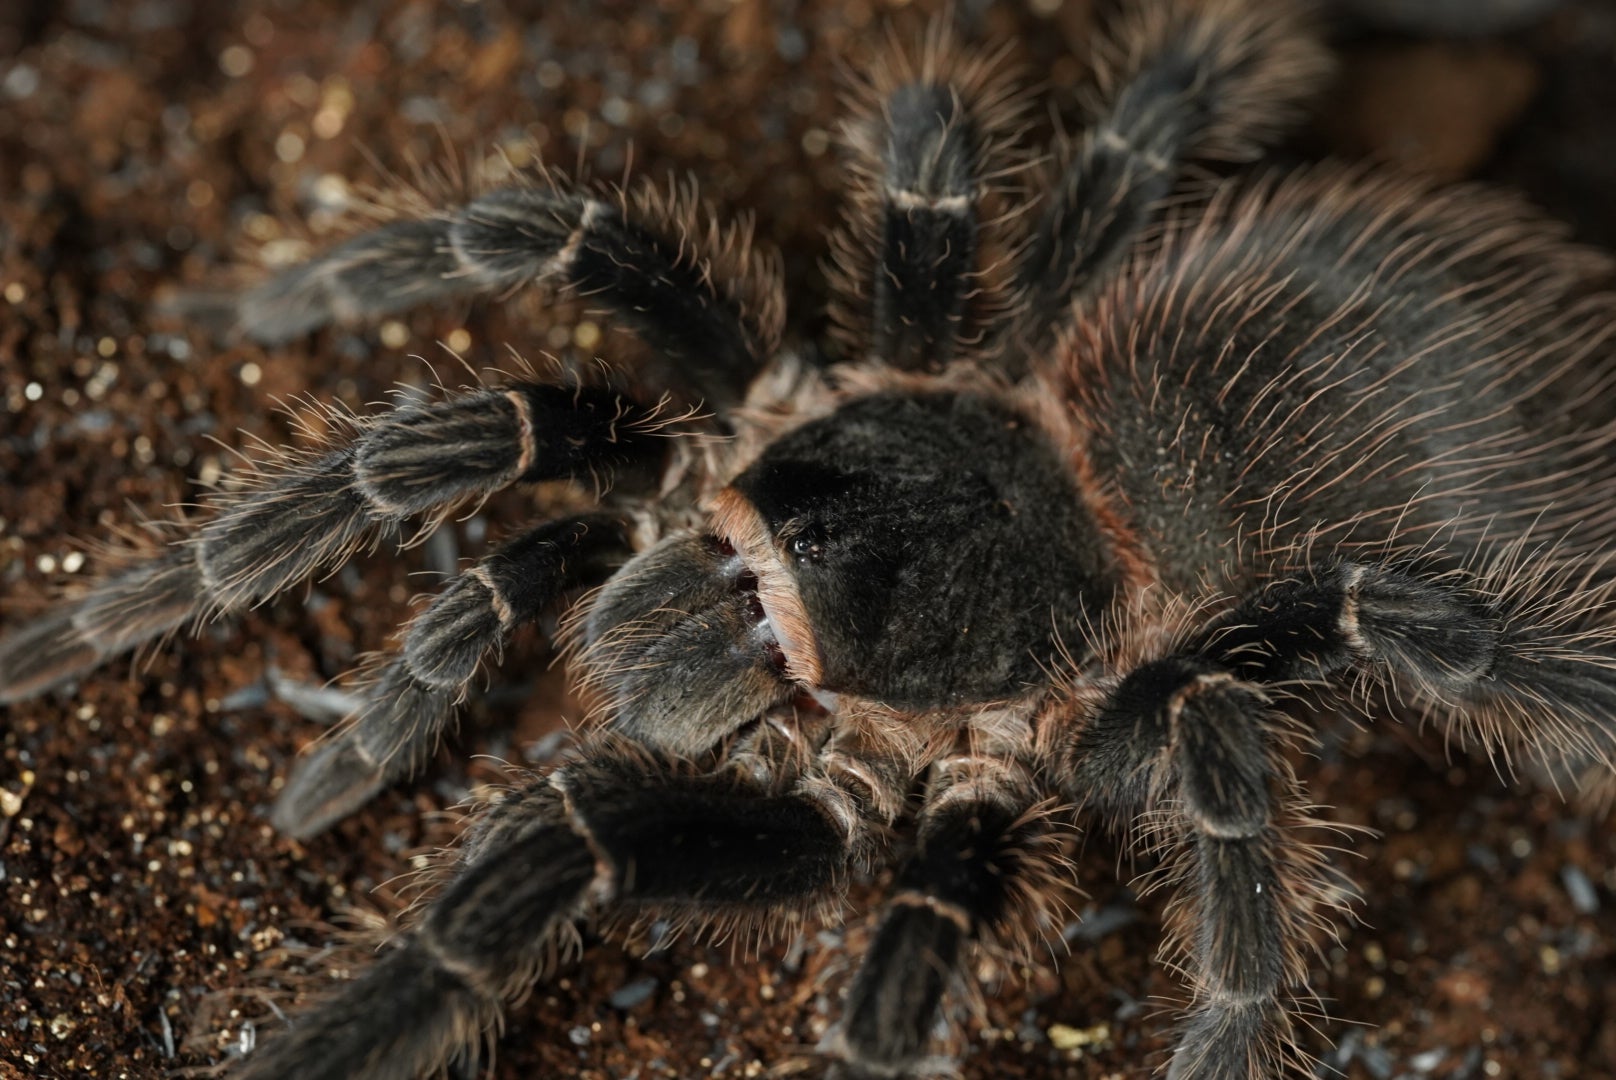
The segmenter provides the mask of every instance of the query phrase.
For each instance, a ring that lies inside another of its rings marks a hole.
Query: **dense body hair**
[[[1616,331],[1616,301],[1599,289],[1616,265],[1608,257],[1558,241],[1558,228],[1500,196],[1476,190],[1433,191],[1418,182],[1323,166],[1219,194],[1178,218],[1099,295],[1042,377],[1065,403],[1093,500],[1125,525],[1114,540],[1135,552],[1139,580],[1186,593],[1208,586],[1208,572],[1227,575],[1221,586],[1238,593],[1311,550],[1405,558],[1439,549],[1458,564],[1488,561],[1509,544],[1557,549],[1561,558],[1609,549],[1616,516],[1606,495],[1616,477],[1616,428],[1604,403],[1616,378],[1605,356]]]

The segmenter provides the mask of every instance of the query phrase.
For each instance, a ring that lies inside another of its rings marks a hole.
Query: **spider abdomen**
[[[1391,552],[1428,545],[1438,534],[1455,557],[1485,550],[1488,535],[1529,533],[1582,545],[1608,541],[1612,523],[1590,503],[1591,478],[1613,476],[1602,447],[1614,432],[1609,418],[1595,419],[1586,399],[1613,374],[1584,358],[1609,332],[1610,300],[1579,298],[1591,271],[1609,272],[1602,258],[1561,245],[1549,248],[1515,205],[1427,192],[1414,182],[1321,171],[1215,200],[1194,219],[1171,225],[1159,249],[1136,261],[1081,318],[1060,375],[1089,466],[1112,486],[1111,500],[1130,523],[1153,568],[1174,588],[1193,589],[1204,570],[1232,570],[1239,580],[1307,544]]]

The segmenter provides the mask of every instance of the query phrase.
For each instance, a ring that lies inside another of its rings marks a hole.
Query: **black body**
[[[775,442],[733,483],[757,508],[786,551],[824,656],[824,688],[872,697],[900,708],[952,706],[1016,697],[1044,681],[1062,642],[1110,601],[1115,577],[1083,512],[1070,474],[1044,432],[1013,410],[987,396],[966,392],[869,396],[856,400],[824,420],[804,425]]]

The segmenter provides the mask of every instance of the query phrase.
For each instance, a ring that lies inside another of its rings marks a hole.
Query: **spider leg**
[[[434,750],[485,657],[500,652],[513,630],[545,613],[568,590],[600,582],[631,549],[625,524],[604,514],[543,524],[508,542],[459,575],[405,628],[402,643],[378,665],[363,692],[363,703],[341,730],[298,764],[276,802],[273,821],[278,829],[300,838],[314,835],[356,809],[383,787],[417,773]]]
[[[1541,756],[1597,762],[1608,775],[1616,761],[1611,719],[1616,713],[1616,632],[1608,625],[1609,588],[1545,603],[1545,578],[1530,577],[1479,591],[1463,587],[1452,575],[1423,574],[1399,567],[1342,563],[1312,568],[1266,586],[1187,640],[1177,653],[1133,669],[1074,740],[1064,761],[1070,794],[1123,816],[1143,809],[1167,847],[1186,835],[1193,863],[1184,878],[1195,928],[1188,946],[1195,998],[1168,1076],[1244,1080],[1269,1075],[1294,1048],[1283,994],[1302,983],[1309,923],[1326,926],[1318,912],[1343,894],[1335,875],[1298,836],[1292,776],[1277,751],[1283,740],[1269,691],[1278,683],[1338,677],[1352,668],[1383,673],[1392,690],[1443,708],[1454,726],[1496,754],[1520,745]]]
[[[951,984],[969,979],[967,967],[974,941],[1035,935],[1051,895],[1070,874],[1058,832],[1040,804],[1040,795],[1022,768],[1004,761],[981,758],[950,762],[949,772],[965,774],[932,788],[917,823],[917,851],[898,874],[887,912],[847,997],[844,1021],[828,1045],[847,1077],[895,1077],[935,1071],[925,1055]]]
[[[0,702],[20,700],[61,684],[108,659],[196,620],[249,609],[322,568],[334,568],[377,534],[396,534],[406,518],[425,513],[440,515],[514,483],[583,476],[603,477],[661,454],[658,408],[644,408],[607,389],[519,384],[506,389],[468,392],[437,403],[402,408],[358,423],[357,436],[346,446],[323,452],[287,452],[262,467],[247,486],[215,497],[216,514],[159,555],[94,585],[89,592],[0,641]]]
[[[560,768],[495,805],[469,837],[461,869],[401,941],[331,999],[294,1020],[291,1028],[246,1059],[237,1075],[243,1080],[354,1080],[417,1077],[471,1052],[506,1001],[523,993],[553,953],[558,936],[578,917],[600,908],[671,910],[701,917],[765,918],[820,907],[838,897],[861,830],[842,791],[824,782],[776,792],[736,769],[692,776],[638,749],[597,747],[589,760]]]
[[[1616,584],[1593,585],[1571,580],[1551,566],[1537,570],[1502,564],[1473,579],[1391,566],[1344,562],[1310,569],[1263,588],[1209,628],[1191,647],[1218,656],[1239,675],[1266,683],[1295,678],[1327,678],[1351,666],[1385,677],[1393,691],[1440,715],[1462,739],[1474,739],[1487,753],[1508,756],[1516,747],[1549,761],[1582,760],[1616,768]]]
[[[1018,162],[1010,148],[1024,123],[1026,102],[1004,60],[1004,52],[977,54],[958,45],[945,20],[934,21],[916,57],[894,40],[866,76],[856,77],[849,93],[850,114],[841,131],[850,155],[851,202],[846,223],[832,235],[832,276],[837,296],[831,310],[843,342],[853,351],[901,369],[938,370],[979,342],[993,304],[992,269],[1008,257],[995,249],[996,198]]]
[[[1311,33],[1299,5],[1268,0],[1146,0],[1118,18],[1101,42],[1091,123],[1074,145],[1057,146],[1056,165],[1038,186],[1047,195],[1017,269],[1018,284],[1027,299],[1004,344],[1035,356],[1047,348],[1064,324],[1072,301],[1086,298],[1135,247],[1159,203],[1173,192],[1189,162],[1196,159],[1248,160],[1277,135],[1330,68],[1327,55]]]
[[[453,296],[499,294],[531,283],[560,288],[602,304],[615,323],[637,332],[666,362],[668,379],[694,397],[723,407],[739,401],[747,384],[778,343],[783,316],[778,266],[752,250],[749,225],[721,229],[710,221],[689,192],[662,195],[649,187],[616,197],[542,184],[497,188],[431,218],[394,221],[362,234],[241,294],[235,301],[235,321],[242,333],[264,344],[278,344],[330,323],[366,320]]]
[[[1145,664],[1125,678],[1073,748],[1069,783],[1091,804],[1122,817],[1141,812],[1148,833],[1165,856],[1168,876],[1183,890],[1174,903],[1174,917],[1188,920],[1189,933],[1175,932],[1166,952],[1184,951],[1194,995],[1167,1073],[1172,1080],[1259,1080],[1278,1074],[1294,1043],[1285,995],[1303,982],[1312,906],[1325,895],[1318,879],[1327,873],[1285,817],[1272,789],[1292,781],[1276,753],[1270,699],[1261,686],[1238,679],[1214,663],[1186,655]]]

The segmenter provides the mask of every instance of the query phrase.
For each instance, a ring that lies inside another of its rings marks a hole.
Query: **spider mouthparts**
[[[754,632],[758,641],[776,674],[783,678],[789,678],[786,654],[780,643],[777,630],[758,592],[758,577],[749,571],[744,571],[738,579],[737,586],[742,592],[750,594],[748,601],[748,611],[755,623]]]
[[[746,497],[734,488],[726,488],[716,497],[711,514],[712,536],[722,552],[733,552],[743,568],[737,580],[737,586],[756,595],[752,609],[761,627],[760,639],[771,661],[784,677],[811,686],[819,685],[824,671],[819,644],[796,583],[759,512]]]

